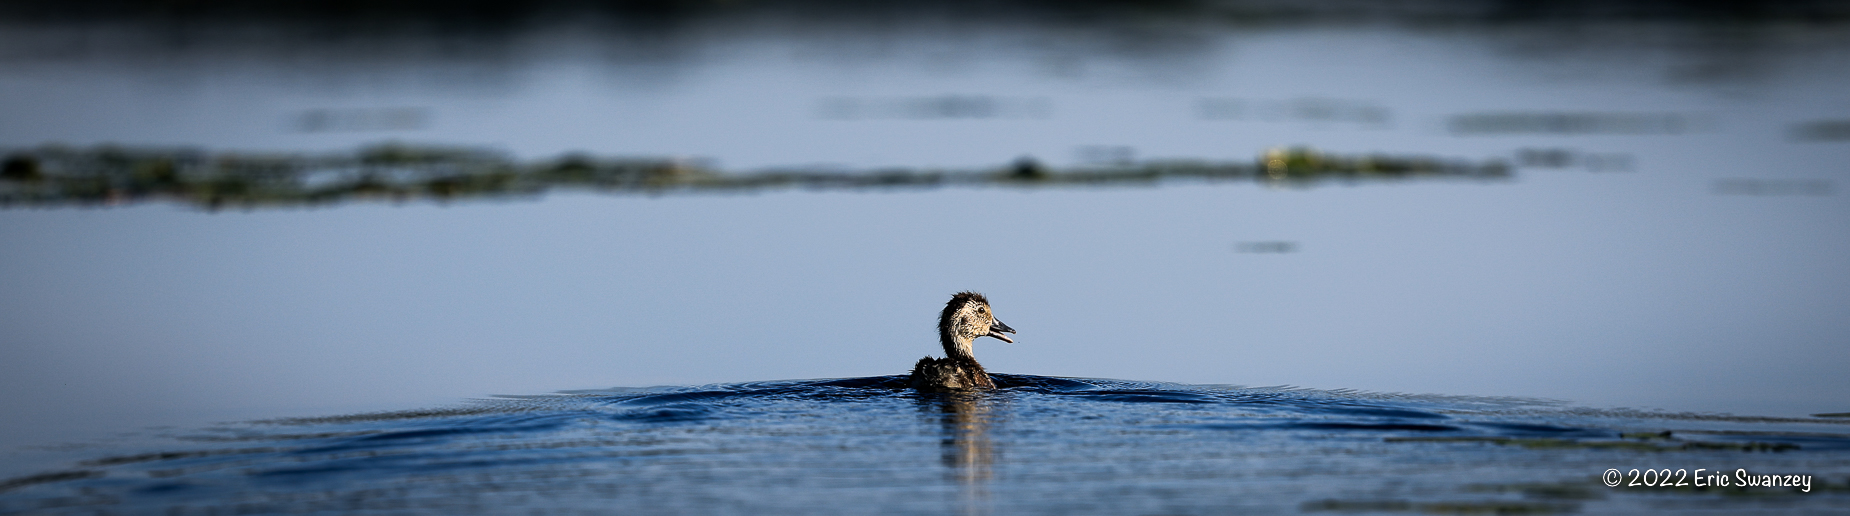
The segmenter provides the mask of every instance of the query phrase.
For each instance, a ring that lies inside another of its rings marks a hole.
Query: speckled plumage
[[[938,325],[940,342],[948,357],[940,359],[927,356],[916,363],[910,378],[911,387],[924,392],[949,392],[993,389],[994,385],[983,366],[974,359],[972,344],[976,338],[987,336],[1008,342],[1013,342],[1004,333],[1014,333],[1013,329],[996,319],[987,300],[982,294],[967,291],[955,294],[941,312]]]
[[[940,359],[927,356],[916,363],[911,375],[911,387],[923,392],[953,392],[994,389],[994,385],[983,366],[974,360]]]

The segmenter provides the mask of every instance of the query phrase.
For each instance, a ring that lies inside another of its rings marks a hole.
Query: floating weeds
[[[980,186],[1136,185],[1168,180],[1246,180],[1273,184],[1308,185],[1331,180],[1401,180],[1424,178],[1503,179],[1512,174],[1503,161],[1472,163],[1419,156],[1338,156],[1306,148],[1272,149],[1255,161],[1159,160],[1059,169],[1026,158],[995,168],[962,170],[889,169],[840,172],[781,170],[731,174],[709,168],[696,161],[654,158],[606,158],[577,154],[546,161],[520,162],[500,154],[474,149],[389,144],[366,147],[352,153],[317,155],[210,154],[193,150],[104,147],[81,149],[51,146],[10,152],[0,164],[0,207],[38,207],[116,205],[152,201],[176,201],[210,209],[315,205],[368,200],[407,201],[536,196],[555,189],[652,194],[752,191],[786,188],[843,190]]]

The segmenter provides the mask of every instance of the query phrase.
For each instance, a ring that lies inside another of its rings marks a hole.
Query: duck
[[[1015,342],[1005,334],[1016,333],[1014,329],[998,320],[984,295],[970,291],[955,293],[941,312],[938,323],[939,339],[947,357],[941,359],[928,356],[916,362],[909,380],[911,387],[921,392],[964,392],[994,389],[995,385],[986,371],[973,355],[972,344],[979,337],[990,337],[1010,343]]]

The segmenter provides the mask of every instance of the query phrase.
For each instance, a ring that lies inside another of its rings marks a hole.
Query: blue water
[[[74,451],[69,467],[0,481],[0,512],[245,513],[405,513],[514,512],[658,514],[1188,514],[1342,512],[1506,513],[1850,510],[1850,420],[1835,418],[1769,418],[1584,409],[1536,399],[1400,395],[1287,388],[1251,388],[997,374],[999,391],[961,395],[921,394],[905,388],[905,376],[614,389],[486,399],[446,408],[237,423],[170,432],[169,442],[107,455]],[[1606,469],[1643,469],[1812,475],[1810,493],[1797,488],[1607,487],[1600,477]]]

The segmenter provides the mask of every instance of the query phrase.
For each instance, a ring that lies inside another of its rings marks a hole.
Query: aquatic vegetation
[[[1439,178],[1493,180],[1510,178],[1510,167],[1499,159],[1478,163],[1419,156],[1341,156],[1305,148],[1273,149],[1254,162],[1220,162],[1201,160],[1156,160],[1055,170],[1029,157],[992,169],[956,170],[885,169],[862,171],[775,170],[741,173],[718,171],[694,160],[637,157],[607,158],[576,154],[545,161],[523,162],[492,152],[477,149],[386,144],[362,148],[353,153],[318,155],[207,153],[195,150],[106,147],[79,149],[52,146],[10,152],[0,168],[0,207],[108,206],[153,201],[177,202],[207,209],[309,206],[365,200],[446,202],[474,198],[531,197],[558,190],[657,195],[752,191],[780,189],[841,190],[998,186],[1014,188],[1147,185],[1164,181],[1253,181],[1273,184],[1312,185],[1326,181],[1375,181]]]

